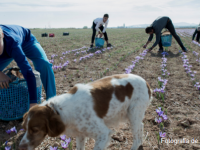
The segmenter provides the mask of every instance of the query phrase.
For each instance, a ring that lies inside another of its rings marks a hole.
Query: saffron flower
[[[163,120],[167,120],[168,119],[167,115],[162,114],[162,116]]]
[[[69,144],[71,141],[70,137],[69,139],[66,139],[65,142]]]
[[[67,148],[68,147],[68,143],[64,142],[61,143],[62,148]]]
[[[10,150],[11,148],[11,146],[7,146],[6,145],[5,150]]]
[[[11,131],[12,132],[18,133],[17,132],[16,127],[15,126],[9,130]]]
[[[165,138],[166,137],[166,133],[164,132],[165,133],[159,132],[159,136],[162,138]]]
[[[50,150],[57,150],[57,147],[51,147],[50,145]]]
[[[7,130],[6,133],[9,134],[11,133],[11,130]]]
[[[62,135],[60,136],[61,140],[65,141],[66,137],[66,135]]]
[[[162,122],[162,118],[155,118],[155,122],[160,123]]]

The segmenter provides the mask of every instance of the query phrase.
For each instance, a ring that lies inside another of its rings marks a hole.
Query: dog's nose
[[[27,146],[28,148],[27,144],[20,144],[19,147],[20,150],[27,150]]]

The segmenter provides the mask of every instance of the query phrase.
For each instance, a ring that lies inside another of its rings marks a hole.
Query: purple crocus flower
[[[66,137],[66,135],[62,135],[60,136],[61,140],[65,141]]]
[[[161,109],[161,107],[158,107],[158,109],[156,109],[157,114],[160,116],[162,116],[163,112]]]
[[[164,132],[165,133],[159,132],[159,134],[161,138],[165,138],[166,137],[166,133]]]
[[[57,147],[51,147],[50,145],[50,150],[57,150]]]
[[[12,132],[18,133],[17,132],[16,127],[15,126],[9,130],[11,131]]]
[[[69,144],[71,141],[70,137],[69,139],[66,139],[65,142]]]
[[[167,120],[168,119],[167,115],[162,114],[163,120]]]
[[[7,146],[6,145],[5,150],[10,150],[11,148],[11,146]]]
[[[9,134],[11,133],[11,130],[7,130],[6,133]]]
[[[155,122],[160,123],[162,122],[162,118],[155,118]]]
[[[61,144],[62,148],[67,148],[68,147],[68,143],[62,142]]]

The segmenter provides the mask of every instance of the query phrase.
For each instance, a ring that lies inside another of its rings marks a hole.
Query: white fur
[[[76,86],[78,89],[75,94],[65,94],[52,98],[48,101],[42,103],[40,106],[43,106],[49,103],[53,104],[54,109],[56,109],[60,115],[64,123],[67,127],[63,134],[70,136],[76,137],[77,150],[85,150],[85,143],[86,137],[89,137],[95,139],[95,145],[94,150],[104,150],[108,146],[112,132],[109,128],[117,126],[121,122],[128,121],[130,122],[133,135],[133,144],[131,150],[137,150],[142,143],[142,138],[143,126],[142,121],[144,117],[144,114],[150,102],[146,81],[142,78],[136,75],[129,74],[127,78],[118,79],[112,78],[111,82],[113,86],[118,85],[125,85],[129,83],[134,87],[133,94],[130,100],[127,96],[124,102],[120,102],[113,93],[111,101],[110,101],[108,113],[106,115],[103,119],[99,118],[93,108],[94,103],[90,90],[93,88],[90,83],[85,85],[81,84],[77,84]]]

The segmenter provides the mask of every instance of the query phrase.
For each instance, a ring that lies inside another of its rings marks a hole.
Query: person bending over
[[[153,37],[153,34],[157,35],[156,36],[156,41],[153,45],[148,51],[150,51],[155,47],[156,47],[157,44],[159,44],[159,52],[162,52],[163,50],[161,39],[161,31],[165,28],[167,28],[172,35],[176,40],[182,49],[183,52],[187,52],[187,50],[184,46],[180,38],[177,34],[175,30],[174,26],[171,19],[169,17],[165,16],[163,17],[158,17],[150,26],[145,29],[147,34],[150,34],[149,38],[147,42],[143,47],[144,48],[146,48],[148,44],[152,41]]]
[[[199,25],[196,29],[193,35],[192,40],[194,40],[195,36],[196,36],[196,41],[199,42],[200,36],[200,23]],[[197,34],[197,37],[196,35]]]
[[[17,25],[1,25],[0,23],[0,87],[3,88],[7,88],[9,87],[9,83],[11,80],[9,77],[2,72],[14,59],[27,82],[28,89],[30,101],[30,107],[31,107],[37,104],[37,103],[36,81],[35,76],[29,63],[27,60],[28,57],[33,62],[35,69],[36,70],[41,73],[40,74],[41,80],[46,93],[46,96],[47,100],[52,97],[56,96],[56,92],[55,79],[54,74],[52,68],[52,64],[50,63],[49,62],[45,53],[39,42],[37,41],[35,37],[31,32],[30,30]]]
[[[100,35],[101,38],[104,33],[105,40],[107,44],[107,47],[110,47],[111,45],[112,44],[108,43],[108,37],[106,31],[109,20],[108,21],[109,15],[107,14],[105,14],[103,18],[96,18],[93,22],[92,28],[93,30],[92,38],[90,48],[94,47],[93,46],[95,35],[97,36]],[[102,32],[102,33],[98,30],[100,29]],[[105,23],[105,27],[103,26]],[[97,35],[96,34],[97,31]]]

